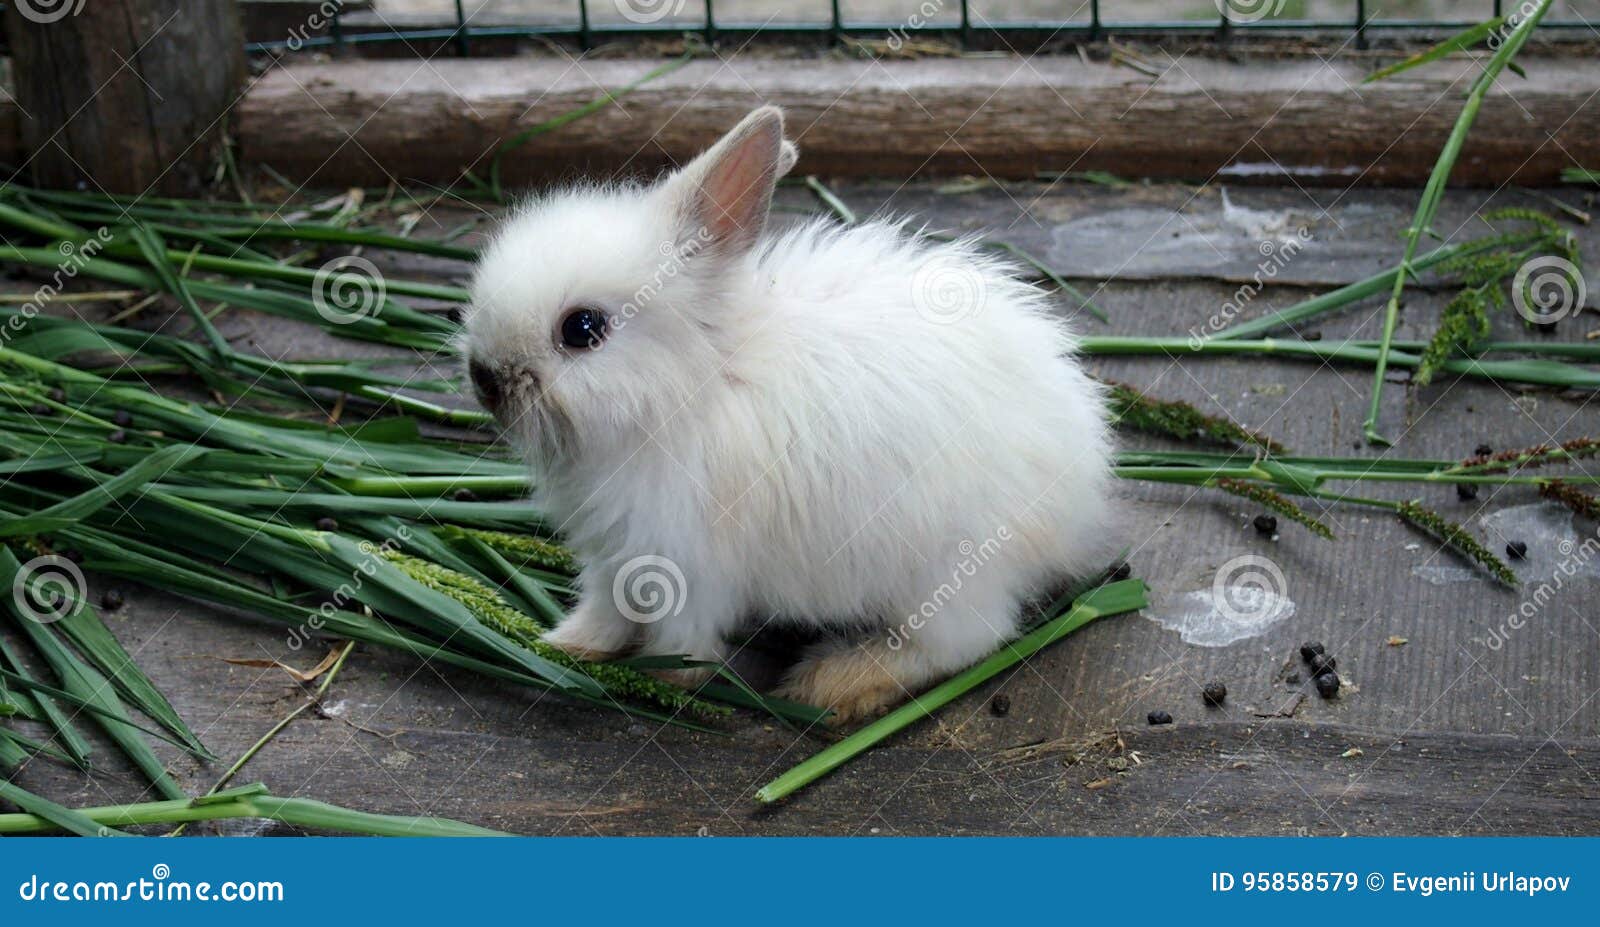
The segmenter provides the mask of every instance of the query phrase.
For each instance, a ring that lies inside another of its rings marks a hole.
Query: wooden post
[[[237,0],[12,0],[6,4],[5,27],[12,51],[14,79],[29,173],[40,186],[67,187],[83,183],[88,189],[127,194],[192,192],[200,186],[224,136],[227,112],[242,87],[246,69]]]

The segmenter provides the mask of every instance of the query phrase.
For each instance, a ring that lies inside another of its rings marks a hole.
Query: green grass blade
[[[554,627],[565,617],[566,609],[541,584],[524,574],[497,551],[478,538],[462,533],[461,542],[467,545],[480,557],[493,566],[506,586],[513,590],[534,609],[531,613],[547,627]]]
[[[606,91],[599,97],[589,103],[517,133],[496,148],[489,167],[489,188],[492,196],[497,200],[504,200],[501,184],[501,164],[504,158],[536,137],[548,133],[592,114],[623,98],[640,87],[689,63],[693,54],[685,53],[679,57],[655,68],[619,89]]]
[[[1289,327],[1306,320],[1355,303],[1390,289],[1401,274],[1401,267],[1395,266],[1372,276],[1270,314],[1261,318],[1231,326],[1209,337],[1213,340],[1239,340],[1261,337],[1277,329]],[[1473,255],[1503,244],[1496,236],[1488,236],[1473,241],[1441,247],[1413,260],[1410,265],[1412,272],[1419,273],[1447,260]]]
[[[156,738],[179,748],[185,748],[184,744],[159,730],[146,727],[93,703],[75,696],[71,693],[30,679],[22,675],[5,670],[0,670],[0,680],[5,680],[24,689],[36,697],[43,695],[58,699],[77,708]],[[15,696],[21,693],[11,693]]]
[[[105,710],[115,721],[96,715],[95,720],[108,736],[124,751],[135,766],[145,773],[157,790],[171,798],[179,798],[184,794],[140,734],[131,728],[136,727],[115,694],[112,684],[91,667],[74,657],[47,627],[19,614],[7,595],[6,606],[17,619],[16,623],[39,651],[61,682],[62,689]],[[0,548],[0,588],[10,588],[22,566],[7,548]]]
[[[501,832],[447,819],[428,817],[403,817],[366,813],[310,800],[274,797],[260,783],[222,791],[200,799],[179,799],[135,804],[87,808],[68,813],[76,816],[73,828],[38,812],[19,814],[0,814],[0,834],[40,834],[60,830],[80,832],[81,822],[88,821],[92,835],[110,827],[172,824],[240,818],[258,818],[313,829],[373,836],[430,837],[508,836]]]
[[[10,520],[0,526],[0,539],[53,532],[78,522],[129,493],[174,470],[202,458],[206,451],[198,446],[174,444],[156,451],[139,463],[114,477],[107,478],[90,490],[28,516]],[[78,468],[80,472],[87,474],[95,472]]]
[[[141,254],[154,271],[166,290],[174,296],[194,320],[213,350],[216,362],[226,365],[234,352],[198,304],[184,281],[175,271],[170,253],[158,233],[141,224],[134,224],[131,233]]]
[[[1367,442],[1386,446],[1391,443],[1377,431],[1377,422],[1381,409],[1381,397],[1402,295],[1407,278],[1413,274],[1413,261],[1422,236],[1429,233],[1447,182],[1485,97],[1500,73],[1517,53],[1547,12],[1554,0],[1538,0],[1538,5],[1513,31],[1488,62],[1474,84],[1431,173],[1406,236],[1406,243],[1398,274],[1385,309],[1381,339],[1373,374],[1370,405],[1362,428]]]
[[[1451,53],[1473,47],[1486,39],[1504,23],[1504,18],[1497,16],[1485,22],[1468,28],[1445,40],[1400,62],[1377,71],[1364,78],[1363,84],[1375,82],[1442,58]]]
[[[28,694],[38,709],[43,721],[52,728],[54,738],[77,767],[87,769],[92,748],[72,724],[67,714],[57,705],[51,696],[29,686]],[[26,673],[26,668],[16,653],[4,639],[0,636],[0,662],[8,666],[13,685],[39,684]],[[9,556],[0,546],[0,557]]]
[[[127,837],[132,835],[105,826],[86,814],[65,807],[29,792],[8,781],[0,780],[0,796],[21,808],[27,817],[33,817],[55,829],[86,837],[109,836]],[[9,818],[20,817],[17,815],[0,815]]]
[[[1141,580],[1131,579],[1098,587],[1079,597],[1065,613],[1009,644],[978,664],[954,676],[815,755],[762,787],[755,796],[759,802],[769,803],[782,799],[832,771],[897,732],[923,718],[1006,669],[1026,659],[1045,647],[1100,617],[1136,610],[1146,605],[1147,589]]]
[[[215,756],[208,751],[166,698],[138,666],[107,627],[95,609],[87,606],[60,620],[55,625],[81,655],[103,674],[112,680],[124,697],[140,711],[180,739],[185,750],[202,760],[216,760]]]

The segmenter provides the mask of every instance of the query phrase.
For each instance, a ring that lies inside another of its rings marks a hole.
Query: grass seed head
[[[1284,453],[1286,449],[1273,439],[1221,417],[1207,415],[1190,404],[1181,401],[1152,399],[1129,385],[1110,382],[1109,397],[1113,423],[1147,433],[1189,441],[1198,441],[1233,448],[1251,446],[1276,454]]]
[[[1328,540],[1334,540],[1333,531],[1286,496],[1268,487],[1242,480],[1226,477],[1217,480],[1217,487],[1229,493],[1253,500],[1274,512],[1304,526],[1314,534]],[[1272,516],[1258,516],[1255,522],[1256,530],[1268,535],[1277,528],[1276,520],[1264,521]]]
[[[553,542],[524,534],[461,527],[462,532],[481,541],[518,567],[535,566],[561,573],[576,573],[577,566],[572,554],[563,547]]]
[[[441,565],[386,548],[384,555],[410,577],[425,586],[459,601],[484,623],[514,642],[559,665],[577,670],[589,676],[614,695],[651,703],[670,709],[685,709],[701,715],[727,716],[732,710],[696,698],[689,692],[636,670],[608,664],[585,663],[542,641],[543,626],[505,601],[496,590],[476,578]]]
[[[1507,586],[1514,588],[1521,584],[1515,573],[1498,557],[1462,527],[1413,501],[1399,503],[1397,513],[1403,521],[1422,531],[1476,563]]]
[[[1527,469],[1593,457],[1600,452],[1600,440],[1589,437],[1581,437],[1558,444],[1549,443],[1488,454],[1478,454],[1464,460],[1457,465],[1456,470],[1473,473],[1497,473],[1520,469]]]
[[[1583,492],[1560,480],[1552,480],[1540,485],[1540,494],[1544,497],[1559,502],[1576,513],[1600,521],[1600,498]]]

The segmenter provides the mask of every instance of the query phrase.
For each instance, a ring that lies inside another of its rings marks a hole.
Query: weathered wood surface
[[[239,781],[263,780],[276,791],[391,813],[443,815],[523,833],[824,834],[967,833],[1600,834],[1600,579],[1588,577],[1556,591],[1517,628],[1507,622],[1530,595],[1495,587],[1390,517],[1342,506],[1327,512],[1340,540],[1325,543],[1286,523],[1274,541],[1252,531],[1253,505],[1218,493],[1128,484],[1124,524],[1132,565],[1157,593],[1151,610],[1094,624],[778,807],[755,809],[750,797],[764,782],[827,742],[742,713],[720,737],[672,729],[360,647],[317,712],[307,712],[247,765]],[[1078,185],[1024,184],[954,195],[916,184],[838,188],[863,213],[883,202],[944,228],[983,229],[1049,256],[1089,289],[1162,236],[1193,235],[1166,276],[1154,264],[1095,293],[1113,321],[1077,320],[1088,334],[1183,334],[1233,297],[1260,229],[1228,222],[1218,190],[1161,185],[1117,191]],[[303,700],[306,689],[278,670],[231,665],[224,658],[316,663],[322,650],[290,650],[281,631],[136,587],[110,626],[215,752],[230,761]],[[1096,372],[1264,429],[1303,454],[1354,454],[1367,398],[1369,371],[1276,360],[1096,359]],[[1460,458],[1482,441],[1504,448],[1600,432],[1592,397],[1445,379],[1422,389],[1398,381],[1387,390],[1382,427],[1409,457]],[[1229,203],[1258,223],[1315,221],[1318,233],[1285,278],[1324,286],[1369,274],[1392,250],[1414,204],[1415,191],[1230,190]],[[1219,566],[1242,553],[1268,557],[1283,571],[1296,614],[1261,634],[1220,648],[1191,645],[1157,622],[1185,592],[1208,588]],[[37,762],[22,772],[21,784],[76,805],[137,798],[144,783],[114,762],[93,778]],[[239,344],[296,357],[376,349],[328,340],[281,321],[228,312],[218,322]],[[1527,490],[1485,491],[1469,502],[1443,487],[1361,490],[1397,498],[1413,495],[1482,533],[1481,517],[1537,502]],[[1325,642],[1351,686],[1336,702],[1310,692],[1293,650],[1306,638]],[[1449,293],[1425,285],[1409,292],[1399,337],[1424,337]],[[1318,324],[1328,339],[1376,331],[1379,299]],[[1538,534],[1524,574],[1531,584],[1547,580],[1560,537]],[[1485,197],[1468,192],[1447,197],[1438,227],[1457,231]],[[1292,283],[1267,289],[1241,318],[1293,302],[1312,291]],[[179,781],[203,791],[228,764],[205,768],[174,755]],[[1564,322],[1553,338],[1577,340],[1600,325],[1592,312]],[[434,208],[416,234],[456,227],[465,212]],[[460,275],[460,265],[408,260],[395,273]],[[1220,709],[1203,706],[1198,689],[1215,678],[1231,693]],[[787,209],[815,208],[801,190],[782,192]],[[1003,718],[989,711],[990,698],[1003,691],[1012,705]],[[1147,727],[1151,710],[1170,711],[1174,728]],[[1527,204],[1526,194],[1507,190],[1494,205]],[[1600,526],[1576,521],[1571,536],[1593,538]],[[1579,228],[1592,267],[1596,236]],[[1566,203],[1592,209],[1579,191],[1564,192]],[[1498,334],[1526,338],[1502,318]],[[260,832],[259,826],[234,823],[225,832]]]
[[[748,55],[696,61],[639,89],[620,104],[534,140],[504,162],[508,179],[546,179],[583,171],[651,170],[700,150],[750,109],[766,101],[785,105],[802,152],[799,170],[838,176],[984,175],[1030,179],[1040,171],[1105,170],[1132,177],[1208,177],[1221,170],[1252,174],[1271,164],[1288,168],[1300,184],[1417,183],[1426,177],[1459,111],[1462,92],[1481,71],[1480,61],[1446,60],[1373,85],[1358,86],[1376,60],[1347,53],[1328,58],[1242,61],[1152,53],[1159,76],[1068,56],[905,61],[783,60]],[[392,177],[451,181],[518,132],[580,106],[641,76],[660,61],[522,58],[493,60],[372,61],[294,64],[265,76],[238,108],[238,138],[247,156],[314,183],[380,183]],[[1600,161],[1600,60],[1530,60],[1527,79],[1503,80],[1488,97],[1454,175],[1458,185],[1553,184],[1561,168]]]
[[[25,4],[7,4],[5,19],[27,171],[39,185],[65,187],[86,183],[109,192],[139,194],[152,190],[175,192],[196,188],[206,176],[244,77],[244,56],[237,4],[226,0],[97,0],[74,12],[72,4],[57,4],[38,13]]]
[[[286,42],[303,43],[307,38],[324,36],[330,32],[332,21],[330,10],[337,8],[342,10],[342,22],[347,30],[351,17],[365,14],[382,20],[382,14],[373,14],[371,0],[341,0],[336,6],[324,0],[238,0],[242,26],[242,39],[246,42]]]

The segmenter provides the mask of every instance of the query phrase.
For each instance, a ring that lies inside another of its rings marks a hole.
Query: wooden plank
[[[1479,63],[1465,58],[1443,61],[1378,84],[1358,87],[1367,65],[1347,59],[1229,61],[1195,56],[1170,64],[1157,79],[1126,68],[1062,56],[909,61],[794,60],[739,56],[693,63],[634,92],[625,101],[532,142],[504,163],[508,180],[559,178],[579,170],[603,173],[652,170],[698,151],[763,100],[786,106],[803,156],[798,170],[840,177],[975,174],[1031,179],[1039,171],[1100,169],[1132,177],[1209,177],[1221,170],[1257,180],[1267,164],[1283,166],[1302,184],[1415,183],[1426,177],[1459,110],[1460,93],[1479,72]],[[238,137],[248,157],[318,183],[377,183],[396,177],[451,181],[517,132],[571,110],[639,77],[660,60],[523,59],[297,63],[265,76],[238,109]],[[1544,59],[1527,61],[1528,79],[1505,80],[1490,96],[1453,177],[1458,185],[1549,184],[1571,163],[1600,163],[1600,60]]]
[[[399,814],[434,813],[526,833],[1067,833],[1595,833],[1600,830],[1600,654],[1594,578],[1574,580],[1512,634],[1501,631],[1526,597],[1466,575],[1434,585],[1426,568],[1462,566],[1390,517],[1345,507],[1331,512],[1339,540],[1324,543],[1285,522],[1276,541],[1254,533],[1252,504],[1219,493],[1127,485],[1123,524],[1135,568],[1157,591],[1152,609],[1094,625],[1031,660],[1027,669],[983,687],[782,806],[757,811],[749,798],[760,785],[825,742],[741,712],[719,737],[678,731],[363,646],[335,683],[320,714],[307,712],[241,773],[281,792]],[[279,628],[128,585],[129,604],[108,619],[114,633],[225,763],[206,769],[160,745],[184,787],[198,791],[299,702],[307,690],[280,671],[225,663],[225,659],[276,659],[309,668],[323,652],[291,649]],[[924,185],[871,184],[838,188],[863,213],[882,203],[943,228],[990,231],[1042,251],[1060,242],[1062,266],[1094,282],[1103,269],[1068,248],[1083,216],[1102,215],[1095,254],[1136,253],[1150,240],[1149,209],[1165,209],[1185,235],[1221,210],[1217,194],[1178,186],[1112,191],[1085,185],[1020,184],[951,196]],[[1173,363],[1161,358],[1102,358],[1095,371],[1264,429],[1304,454],[1353,454],[1367,395],[1366,370],[1233,358]],[[1407,456],[1454,459],[1484,440],[1503,448],[1600,432],[1590,397],[1443,379],[1430,387],[1391,386],[1383,413]],[[1392,250],[1415,190],[1294,191],[1234,190],[1234,206],[1272,215],[1298,208],[1315,216],[1323,248],[1304,251],[1298,280],[1332,286],[1361,276]],[[1111,321],[1076,320],[1090,334],[1182,334],[1231,298],[1245,251],[1212,234],[1217,249],[1096,292]],[[1153,620],[1177,595],[1207,587],[1220,563],[1244,552],[1269,557],[1283,570],[1297,612],[1260,635],[1222,647],[1198,647]],[[217,322],[238,345],[290,358],[383,352],[233,309]],[[42,762],[29,765],[19,782],[72,805],[137,798],[144,785],[105,748],[106,769],[88,778]],[[1473,501],[1442,487],[1362,488],[1371,495],[1414,496],[1479,532],[1481,517],[1536,501],[1526,490],[1484,491]],[[1327,643],[1353,686],[1336,702],[1309,695],[1288,718],[1261,719],[1307,691],[1293,652],[1308,637]],[[1448,293],[1411,288],[1398,337],[1425,337]],[[1527,203],[1523,194],[1506,190],[1487,204],[1478,192],[1450,192],[1441,211],[1453,229],[1476,209]],[[1324,320],[1317,328],[1329,339],[1372,334],[1379,300]],[[383,263],[386,274],[446,280],[463,265],[406,257]],[[1270,285],[1240,318],[1251,318],[1306,295],[1306,288]],[[417,234],[442,234],[471,211],[447,204],[432,210]],[[183,312],[160,303],[137,324],[187,326]],[[1197,690],[1212,678],[1231,690],[1223,708],[1204,707]],[[1586,315],[1539,337],[1578,340],[1595,325]],[[1149,729],[1144,716],[1158,708],[1176,716],[1174,728]],[[1497,336],[1526,338],[1509,315],[1497,319]],[[784,190],[786,208],[813,207],[802,189]],[[1536,581],[1551,561],[1533,556],[1523,568]],[[1165,447],[1161,441],[1123,435],[1123,447]],[[1004,717],[988,708],[997,692],[1011,700]],[[90,318],[117,307],[76,306]],[[257,825],[231,824],[223,832],[259,832]],[[91,599],[107,584],[91,575]]]
[[[331,12],[337,9],[342,17],[342,24],[347,24],[351,16],[371,12],[372,0],[340,0],[334,5],[325,0],[239,0],[243,39],[247,42],[279,42],[302,43],[308,38],[325,36],[330,32],[333,19]]]
[[[1264,299],[1286,291],[1296,299],[1308,295],[1293,288],[1339,286],[1389,268],[1398,260],[1394,237],[1411,222],[1418,196],[1410,190],[1365,190],[1342,187],[1242,187],[1224,178],[1203,184],[1133,184],[1116,189],[1082,181],[1001,183],[982,178],[938,184],[834,183],[835,192],[859,215],[887,212],[930,217],[934,230],[978,234],[1021,247],[1067,278],[1079,280],[1248,282],[1260,275],[1268,285]],[[1579,211],[1593,211],[1593,190],[1571,184],[1551,194],[1513,189],[1500,190],[1489,207],[1484,193],[1457,192],[1445,199],[1434,228],[1446,242],[1457,242],[1489,232],[1477,214],[1486,209],[1517,206],[1556,214],[1547,195]],[[1600,266],[1600,235],[1577,235],[1585,266]],[[814,208],[816,200],[801,190],[785,203]]]
[[[438,675],[403,656],[360,651],[321,712],[304,715],[246,766],[242,781],[264,780],[279,794],[309,797],[382,813],[445,816],[527,835],[660,834],[694,835],[929,834],[1316,834],[1592,834],[1600,829],[1600,788],[1591,772],[1600,758],[1595,739],[1382,731],[1297,720],[1186,723],[1167,728],[1083,728],[1057,741],[1028,738],[989,748],[964,744],[957,735],[929,738],[926,731],[896,740],[778,806],[758,807],[751,798],[762,781],[825,741],[756,725],[736,725],[730,738],[659,728],[557,700],[537,704],[447,669]],[[226,690],[207,694],[204,737],[226,757],[243,748],[295,704],[297,687],[279,672],[224,667],[213,653],[188,658],[203,677],[229,679]],[[42,762],[28,766],[18,782],[76,805],[135,798],[141,788],[115,758],[92,780]],[[176,772],[188,788],[202,792],[217,774],[178,760]],[[231,822],[193,832],[274,833],[258,824]]]
[[[85,181],[109,192],[140,194],[153,188],[174,192],[200,188],[224,130],[223,118],[234,101],[244,75],[244,59],[237,4],[226,0],[103,0],[53,19],[21,4],[8,4],[5,17],[28,170],[38,185],[68,187]]]

